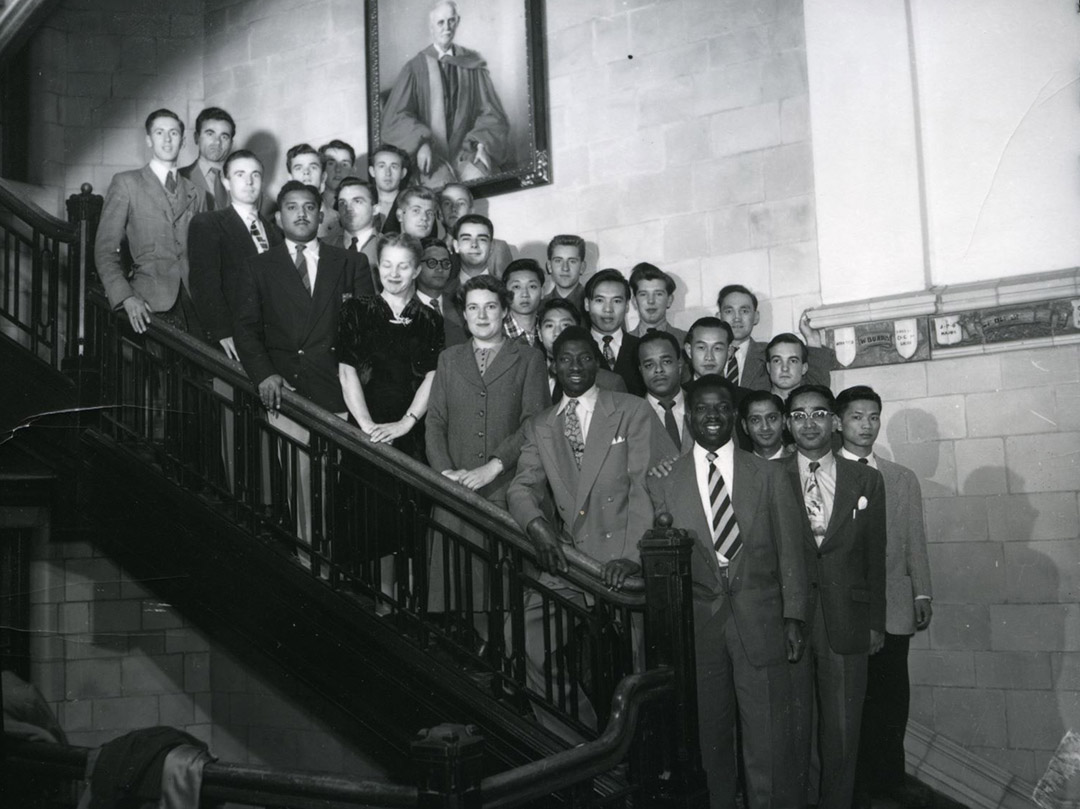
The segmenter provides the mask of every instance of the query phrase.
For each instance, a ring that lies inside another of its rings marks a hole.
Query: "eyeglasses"
[[[429,269],[434,269],[439,268],[450,269],[452,266],[452,262],[450,258],[444,259],[427,258],[423,260],[423,264]]]
[[[809,419],[816,421],[825,421],[833,415],[831,411],[823,409],[819,409],[808,412],[799,410],[797,411],[792,411],[789,415],[792,420],[797,423],[802,423]]]

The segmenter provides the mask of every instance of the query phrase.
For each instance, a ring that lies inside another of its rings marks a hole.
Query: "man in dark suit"
[[[145,333],[152,313],[172,325],[196,334],[200,332],[190,294],[187,237],[190,220],[205,208],[204,196],[186,179],[178,174],[176,163],[183,142],[184,124],[173,111],[162,109],[150,113],[145,122],[146,142],[152,154],[149,164],[140,169],[115,174],[106,195],[95,243],[95,257],[98,273],[112,308],[123,309],[136,333]],[[121,264],[121,246],[125,239],[133,261],[129,274]]]
[[[458,309],[453,299],[446,292],[450,282],[453,264],[449,251],[441,240],[435,237],[422,240],[423,254],[421,261],[420,273],[417,279],[416,295],[422,302],[438,311],[442,316],[444,332],[444,348],[464,343],[468,338],[462,314]]]
[[[800,660],[804,646],[803,625],[807,618],[808,585],[800,529],[800,509],[782,468],[734,447],[731,437],[736,417],[732,384],[715,373],[691,382],[687,390],[688,425],[693,444],[691,451],[678,459],[667,476],[648,479],[655,510],[671,513],[675,527],[687,529],[695,540],[692,566],[701,748],[712,808],[727,809],[736,806],[735,714],[741,721],[748,807],[788,805],[775,797],[794,793],[790,663]]]
[[[239,308],[236,314],[236,347],[248,375],[259,390],[261,401],[269,411],[279,410],[283,386],[295,390],[323,408],[342,415],[346,410],[339,381],[335,346],[339,312],[343,298],[348,295],[373,294],[369,275],[360,264],[358,255],[316,241],[321,199],[317,188],[290,180],[279,191],[278,202],[285,238],[284,242],[248,260],[242,280]]]
[[[869,658],[867,690],[863,713],[858,764],[856,806],[869,806],[871,796],[888,797],[908,808],[928,805],[928,792],[908,785],[905,773],[904,739],[908,719],[910,695],[908,653],[911,636],[929,626],[932,615],[932,588],[926,541],[921,490],[917,476],[908,468],[879,457],[873,450],[881,425],[882,401],[870,386],[854,386],[839,393],[836,406],[843,442],[839,456],[878,469],[882,477],[886,498],[887,528],[886,551],[886,629],[883,649]]]
[[[786,404],[786,420],[798,451],[781,462],[794,492],[804,505],[800,518],[811,596],[808,610],[809,640],[807,652],[794,671],[797,755],[800,763],[795,771],[804,776],[809,771],[812,706],[816,701],[820,772],[819,809],[851,809],[863,703],[866,689],[868,656],[880,650],[884,639],[886,612],[885,579],[886,537],[886,503],[881,475],[867,466],[835,456],[831,450],[833,432],[839,425],[830,389],[809,384],[792,390]]]
[[[398,194],[405,185],[406,178],[409,173],[410,159],[407,152],[393,144],[383,143],[377,146],[370,156],[368,172],[376,187],[378,194],[374,223],[377,230],[381,233],[401,232],[401,225],[398,216]]]
[[[693,448],[694,440],[687,422],[688,411],[684,392],[681,386],[684,362],[681,347],[674,333],[658,330],[654,330],[640,338],[638,346],[639,368],[647,391],[646,400],[664,426],[676,455],[683,455]]]
[[[653,523],[653,510],[646,483],[647,472],[660,458],[654,429],[660,429],[649,406],[640,398],[599,389],[595,383],[600,353],[586,330],[575,325],[564,330],[555,341],[553,349],[557,379],[565,395],[560,403],[527,420],[516,474],[507,491],[509,511],[534,544],[540,566],[545,572],[540,583],[566,598],[584,604],[584,594],[554,574],[568,570],[562,547],[569,544],[601,564],[604,584],[619,590],[627,577],[640,571],[637,543]],[[556,679],[557,661],[545,659],[545,629],[554,632],[553,622],[545,619],[544,599],[535,591],[527,597],[525,607],[526,676],[530,690],[545,694],[545,664]],[[595,727],[595,714],[585,695],[578,691],[579,720]],[[559,522],[553,524],[544,505],[552,497]],[[568,689],[577,690],[577,683],[567,683]]]
[[[592,276],[585,286],[584,304],[593,337],[600,351],[602,366],[622,377],[630,394],[645,396],[645,388],[638,366],[637,347],[638,339],[625,331],[624,326],[630,298],[630,288],[628,282],[617,269],[603,269]]]
[[[192,220],[188,232],[190,275],[192,297],[208,342],[212,345],[221,347],[231,359],[239,360],[234,341],[234,315],[239,307],[239,288],[244,267],[249,258],[265,252],[282,241],[282,235],[275,226],[260,215],[258,208],[262,190],[263,165],[255,154],[245,149],[230,153],[224,164],[224,184],[231,204],[198,214]]]
[[[235,124],[230,114],[221,108],[211,107],[203,110],[196,118],[196,139],[199,155],[195,161],[179,170],[180,174],[193,183],[204,195],[207,210],[215,210],[227,207],[229,200],[223,178],[225,161],[231,150],[235,135]]]
[[[341,180],[337,188],[333,209],[337,214],[340,226],[332,237],[325,239],[326,243],[352,252],[361,254],[370,274],[373,289],[381,290],[378,274],[377,243],[378,234],[374,224],[375,204],[376,192],[369,184],[355,177],[350,176]]]

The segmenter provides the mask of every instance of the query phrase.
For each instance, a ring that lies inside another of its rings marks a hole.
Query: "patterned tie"
[[[817,471],[820,467],[820,463],[815,461],[809,464],[810,474],[807,479],[804,492],[804,502],[816,544],[820,547],[823,541],[826,530],[825,507],[817,476]]]
[[[303,286],[310,296],[312,289],[304,255],[305,245],[299,244],[296,247],[295,264],[300,276]]]
[[[217,168],[211,168],[209,172],[212,178],[212,186],[215,203],[215,209],[224,209],[228,204],[228,196],[221,179],[221,171]]]
[[[738,383],[739,373],[736,352],[732,351],[728,358],[725,368],[725,376],[732,384],[737,385]]]
[[[351,241],[348,250],[352,252],[359,252],[358,241],[359,243],[358,237],[353,236]]]
[[[259,253],[265,253],[269,248],[268,242],[258,226],[257,217],[253,216],[250,222],[249,230],[256,244]]]
[[[677,449],[681,446],[681,438],[677,422],[672,411],[675,405],[675,400],[659,400],[660,405],[664,410],[664,424]]]
[[[167,175],[165,186],[166,190],[170,193],[175,193],[177,186],[177,182],[175,173],[170,171]]]
[[[585,447],[581,426],[577,413],[578,399],[570,398],[567,403],[565,410],[565,424],[564,433],[569,442],[576,465],[580,469]]]
[[[738,526],[731,500],[726,488],[723,478],[714,462],[718,456],[710,451],[705,455],[709,463],[708,476],[711,510],[711,526],[713,533],[715,551],[726,558],[729,564],[741,547]]]
[[[613,339],[612,335],[605,335],[603,338],[603,357],[610,371],[614,368],[616,360],[612,347],[612,343]]]

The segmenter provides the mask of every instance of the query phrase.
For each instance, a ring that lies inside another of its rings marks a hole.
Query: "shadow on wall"
[[[885,430],[889,452],[882,455],[912,469],[920,480],[924,498],[956,495],[954,463],[951,458],[943,459],[940,432],[936,417],[932,413],[912,408],[903,408],[894,412],[889,412]]]
[[[236,147],[249,150],[258,156],[263,163],[263,196],[269,196],[271,188],[277,188],[284,183],[276,178],[285,176],[284,155],[277,137],[271,132],[264,130],[260,130],[251,134],[243,143]]]

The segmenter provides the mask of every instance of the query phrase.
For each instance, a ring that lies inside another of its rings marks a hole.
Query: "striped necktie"
[[[258,222],[257,217],[253,216],[250,222],[249,230],[256,244],[259,254],[266,252],[269,248],[268,242],[258,226]]]
[[[307,269],[304,253],[305,245],[296,244],[295,264],[300,276],[303,286],[310,296],[312,289],[310,280]]]
[[[742,544],[739,535],[739,530],[731,499],[715,461],[717,457],[716,453],[709,452],[705,455],[709,463],[708,470],[708,483],[710,495],[711,515],[711,525],[714,542],[714,551],[727,559],[729,564],[738,552]]]
[[[733,350],[730,354],[726,363],[724,375],[732,384],[736,385],[738,384],[739,374],[736,352]]]

